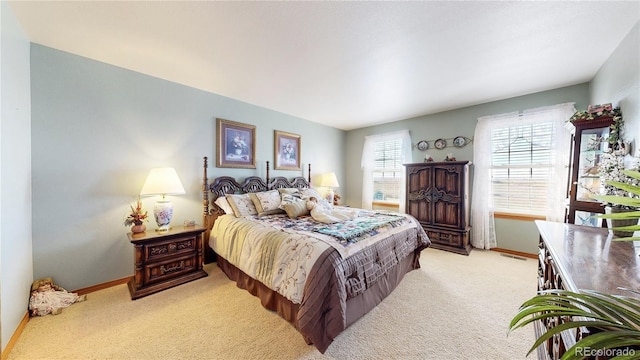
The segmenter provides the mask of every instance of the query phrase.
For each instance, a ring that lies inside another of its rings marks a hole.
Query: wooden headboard
[[[206,229],[203,241],[204,245],[205,263],[209,263],[215,260],[215,255],[209,246],[209,240],[210,232],[217,217],[225,213],[214,203],[217,198],[229,194],[237,194],[266,191],[274,189],[285,188],[295,188],[302,189],[311,187],[311,164],[308,165],[308,179],[301,176],[290,179],[280,176],[269,179],[269,161],[266,162],[266,180],[256,176],[251,176],[246,178],[240,182],[234,178],[229,176],[222,176],[214,178],[210,184],[207,173],[208,163],[208,157],[203,157],[203,168],[203,225]]]

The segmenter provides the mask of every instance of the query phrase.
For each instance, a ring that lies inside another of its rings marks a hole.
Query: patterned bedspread
[[[309,216],[294,221],[285,216],[273,215],[269,216],[237,218],[231,215],[224,215],[217,218],[211,231],[209,244],[216,253],[250,277],[257,280],[299,306],[295,327],[309,340],[323,353],[331,342],[346,326],[346,300],[359,296],[384,278],[403,259],[412,258],[412,268],[419,268],[419,252],[430,245],[429,239],[418,222],[412,216],[381,214],[363,211],[360,221],[339,223],[333,226],[316,222]],[[326,233],[340,231],[348,235],[339,239],[318,231],[323,228]],[[355,229],[349,232],[346,228]]]
[[[391,235],[410,228],[420,228],[419,224],[411,216],[390,214],[362,210],[356,219],[334,224],[319,223],[309,216],[292,219],[285,215],[251,216],[239,218],[224,215],[218,218],[213,228],[210,243],[216,253],[222,256],[248,275],[258,280],[295,303],[301,302],[307,275],[320,254],[330,247],[336,249],[344,260],[374,243]],[[341,235],[336,237],[328,234]]]
[[[275,228],[299,231],[316,232],[333,237],[341,244],[345,247],[358,242],[364,239],[384,232],[391,228],[395,228],[408,221],[407,217],[398,215],[378,212],[361,210],[357,218],[341,222],[331,224],[321,223],[316,221],[310,216],[304,216],[297,219],[291,219],[285,215],[262,216],[264,217],[252,216],[254,220],[267,224]]]
[[[239,218],[229,215],[224,215],[217,219],[212,230],[210,238],[210,245],[216,253],[253,278],[258,280],[271,289],[281,294],[294,303],[299,304],[302,299],[306,278],[317,258],[330,246],[321,240],[306,235],[281,231],[256,222],[249,218]]]
[[[275,215],[259,217],[255,216],[247,217],[255,221],[269,227],[289,233],[303,234],[321,240],[337,250],[343,258],[347,258],[382,238],[411,227],[420,227],[419,223],[413,218],[405,215],[387,214],[378,212],[361,210],[359,216],[355,219],[333,224],[328,224],[317,222],[310,216],[305,216],[295,219],[291,219],[285,215]]]

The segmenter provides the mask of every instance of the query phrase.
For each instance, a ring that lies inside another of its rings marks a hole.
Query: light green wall
[[[173,224],[182,224],[184,220],[202,221],[202,157],[210,157],[209,177],[228,175],[241,178],[254,175],[265,176],[264,163],[270,159],[273,168],[273,146],[274,130],[283,130],[301,135],[301,163],[312,165],[312,174],[340,170],[346,166],[343,159],[345,132],[340,130],[224,97],[34,44],[31,49],[33,190],[33,256],[35,277],[53,276],[55,281],[65,288],[76,289],[130,276],[133,272],[133,248],[126,238],[127,229],[122,223],[129,203],[140,190],[148,172],[153,167],[170,166],[175,168],[186,190],[186,195],[171,197],[175,207]],[[215,169],[215,121],[216,117],[256,125],[258,169]],[[272,171],[271,176],[281,175],[289,177],[302,175],[301,171]],[[145,208],[151,209],[156,199],[143,197]],[[156,228],[152,219],[147,228]]]
[[[413,144],[421,140],[429,140],[432,147],[434,139],[440,138],[451,139],[457,136],[473,137],[478,117],[515,111],[569,102],[576,102],[576,108],[586,108],[589,99],[587,83],[538,93],[444,112],[351,131],[347,132],[347,164],[355,164],[347,166],[346,177],[347,204],[358,207],[361,203],[361,188],[362,176],[360,168],[360,164],[365,136],[403,129],[410,129]],[[536,253],[538,235],[534,227],[525,226],[533,231],[523,232],[523,226],[522,221],[501,221],[496,227],[498,247],[519,251]],[[438,150],[431,148],[425,152],[420,151],[414,148],[413,153],[413,162],[419,162],[423,161],[425,153],[429,154],[437,161],[443,160],[447,153],[451,153],[459,160],[473,160],[473,143],[461,148],[449,147],[442,150]],[[473,178],[473,166],[471,173]]]
[[[535,224],[534,221],[516,220],[497,218],[499,219],[495,219],[495,225],[497,241],[498,248],[530,254],[537,254],[538,250],[539,233]]]
[[[30,130],[29,41],[6,2],[2,1],[0,5],[1,24],[0,77],[1,81],[0,100],[0,265],[0,314],[1,324],[0,329],[1,347],[3,351],[25,314],[33,273],[31,230],[31,173]]]
[[[640,22],[638,22],[600,69],[590,84],[590,104],[610,103],[620,107],[625,123],[624,139],[632,142],[633,155],[640,155],[639,149],[640,143],[636,140],[640,138]]]

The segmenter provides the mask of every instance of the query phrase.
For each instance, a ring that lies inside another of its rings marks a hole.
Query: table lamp
[[[170,228],[170,224],[173,214],[173,204],[164,196],[168,195],[185,194],[185,191],[177,174],[173,168],[153,168],[149,173],[140,193],[141,196],[162,195],[162,198],[156,202],[153,210],[155,219],[158,227],[157,231],[168,231]]]
[[[334,172],[324,173],[323,175],[320,182],[319,186],[324,187],[328,187],[329,191],[326,197],[330,204],[334,204],[335,206],[334,196],[334,192],[333,188],[335,188],[339,187],[339,184],[337,180],[336,174]]]

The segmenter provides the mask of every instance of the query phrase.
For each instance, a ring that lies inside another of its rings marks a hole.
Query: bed
[[[282,177],[269,178],[269,165],[267,161],[266,178],[251,176],[240,181],[228,176],[220,176],[209,181],[207,171],[208,161],[205,156],[203,186],[205,263],[215,261],[224,273],[241,288],[259,298],[263,307],[276,312],[298,330],[308,344],[312,344],[323,354],[337,335],[376,306],[395,289],[407,272],[419,268],[420,252],[431,244],[428,237],[417,221],[409,215],[376,212],[354,209],[359,215],[356,219],[334,224],[320,224],[302,210],[298,200],[316,194],[311,185],[311,168],[309,164],[308,178],[296,177],[289,179]],[[256,212],[250,209],[252,202]]]

